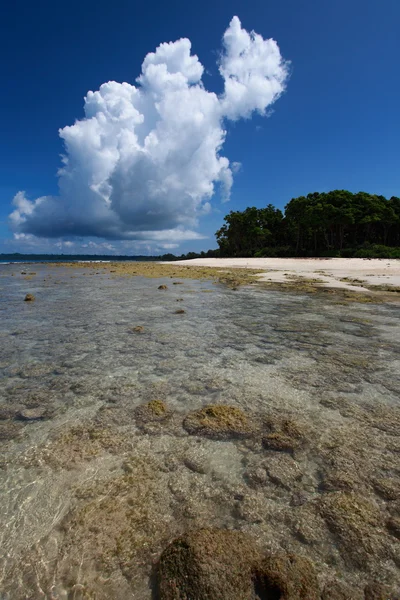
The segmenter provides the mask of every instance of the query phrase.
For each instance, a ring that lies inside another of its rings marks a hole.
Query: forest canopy
[[[292,199],[286,206],[284,212],[269,204],[264,208],[248,207],[243,211],[231,211],[224,219],[224,224],[216,233],[221,256],[253,257],[272,256],[306,256],[383,257],[400,258],[400,198],[392,196],[389,200],[383,196],[373,195],[363,192],[354,193],[344,190],[335,190],[327,193],[312,193]]]

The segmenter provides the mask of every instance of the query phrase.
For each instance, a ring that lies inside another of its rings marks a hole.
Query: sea
[[[291,552],[307,558],[315,565],[321,588],[334,580],[360,594],[369,581],[398,586],[399,544],[394,532],[399,488],[400,325],[398,304],[345,302],[334,297],[242,287],[236,290],[205,280],[123,277],[106,268],[66,267],[31,261],[21,266],[22,258],[0,266],[0,597],[4,599],[149,599],[157,597],[154,580],[160,555],[172,540],[187,531],[206,527],[238,530],[250,536],[267,553]],[[244,432],[229,420],[214,431],[189,427],[210,404],[247,419]],[[161,407],[161,413],[152,413],[148,405]],[[35,301],[24,301],[27,293],[34,295]]]

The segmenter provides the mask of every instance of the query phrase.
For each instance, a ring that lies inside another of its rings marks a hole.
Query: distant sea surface
[[[79,262],[83,261],[88,262],[100,262],[123,261],[134,261],[155,260],[155,257],[133,256],[119,256],[97,255],[43,255],[21,254],[0,254],[0,264],[31,263],[52,263],[75,262]]]

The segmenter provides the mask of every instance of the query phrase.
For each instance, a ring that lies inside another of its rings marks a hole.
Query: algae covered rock
[[[364,600],[364,596],[360,593],[341,581],[328,581],[325,585],[323,591],[321,595],[321,600]]]
[[[254,600],[258,599],[303,600],[319,600],[319,590],[315,571],[313,565],[308,559],[292,554],[285,553],[263,557],[260,550],[251,537],[241,532],[216,529],[203,529],[190,532],[173,541],[163,552],[159,561],[158,572],[159,596],[160,600]]]
[[[278,455],[272,455],[265,463],[266,471],[270,480],[277,485],[290,490],[294,487],[297,481],[301,480],[303,475],[298,464],[292,457],[287,454],[282,454]]]
[[[373,486],[377,494],[383,498],[388,501],[393,501],[400,498],[400,483],[399,479],[391,478],[377,478],[373,480]]]
[[[7,406],[0,406],[0,421],[2,421],[14,418],[14,415],[15,417],[17,411]]]
[[[392,517],[391,516],[386,523],[387,530],[388,530],[390,534],[400,540],[400,518]]]
[[[349,491],[362,489],[363,482],[360,476],[361,469],[354,454],[346,449],[343,453],[341,449],[330,450],[331,454],[327,459],[321,471],[321,482],[320,486],[322,490],[331,491],[347,490]]]
[[[19,420],[28,421],[36,421],[45,419],[47,415],[47,409],[42,407],[35,407],[33,408],[27,408],[20,411],[17,416]]]
[[[145,332],[145,328],[142,326],[139,325],[134,327],[130,330],[133,333],[137,333],[141,334]]]
[[[268,557],[262,562],[260,567],[253,576],[256,598],[276,600],[319,600],[320,596],[316,572],[312,562],[304,557],[289,553],[281,553],[283,554],[272,555]]]
[[[365,586],[364,591],[364,596],[365,600],[400,600],[400,595],[393,592],[393,590],[387,585],[376,582],[370,582]]]
[[[27,293],[24,299],[24,301],[28,302],[32,302],[35,301],[35,296],[32,294],[28,293],[28,295]]]
[[[158,574],[160,600],[252,600],[254,596],[254,588],[252,582],[252,574],[257,565],[261,560],[261,553],[250,537],[240,532],[225,530],[202,529],[190,532],[175,540],[164,550],[159,561]]]
[[[235,407],[227,405],[209,405],[187,415],[183,423],[184,428],[191,434],[203,436],[218,439],[226,439],[234,437],[239,438],[248,437],[254,432],[254,427],[246,415],[243,411]]]
[[[382,517],[378,507],[360,495],[349,492],[335,492],[324,494],[320,502],[320,512],[330,530],[338,540],[339,548],[345,560],[352,563],[355,567],[364,570],[379,558],[385,558],[387,552],[382,529]]]
[[[155,421],[159,421],[167,418],[170,414],[166,404],[162,400],[156,399],[147,403],[136,408],[135,413],[136,419],[140,421],[148,422]]]
[[[307,429],[301,422],[289,417],[267,417],[264,422],[267,431],[262,440],[263,447],[268,450],[272,450],[292,454],[297,450],[303,447],[307,441]]]
[[[4,441],[5,442],[20,437],[22,425],[12,421],[2,421],[0,424],[0,442]]]

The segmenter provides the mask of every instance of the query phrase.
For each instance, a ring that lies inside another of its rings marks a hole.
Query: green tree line
[[[256,256],[330,256],[389,257],[400,258],[400,198],[392,196],[389,200],[383,196],[369,194],[364,192],[354,193],[344,190],[335,190],[327,193],[313,193],[292,199],[286,206],[284,212],[270,204],[263,208],[249,207],[242,211],[232,211],[224,218],[224,224],[216,233],[221,256],[251,257]]]

